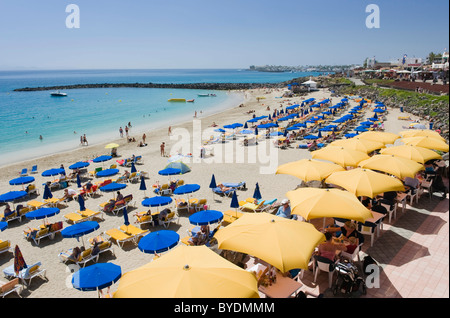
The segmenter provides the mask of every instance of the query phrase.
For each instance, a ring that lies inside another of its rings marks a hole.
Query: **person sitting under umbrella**
[[[346,251],[347,249],[346,245],[342,243],[333,243],[333,239],[332,241],[333,236],[331,232],[327,232],[326,231],[325,236],[326,241],[325,242],[320,244],[318,248],[318,251],[316,255],[316,259],[322,262],[329,263],[333,263],[336,259],[336,255],[341,251]]]
[[[197,245],[202,245],[206,244],[210,232],[209,227],[208,225],[202,225],[199,231],[196,232],[188,241],[190,245],[194,245],[199,246]]]
[[[357,240],[357,245],[364,242],[363,241],[363,237],[356,229],[356,224],[351,221],[346,221],[342,227],[338,227],[332,226],[329,227],[324,229],[325,233],[335,233],[339,232],[341,233],[339,237],[340,238],[344,240],[346,240],[350,237],[354,236]]]

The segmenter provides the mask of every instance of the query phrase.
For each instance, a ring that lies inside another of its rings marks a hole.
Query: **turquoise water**
[[[212,93],[212,91],[204,90],[128,88],[88,89],[65,90],[67,97],[51,97],[49,91],[24,92],[13,92],[16,88],[60,85],[102,83],[198,83],[206,82],[221,83],[252,83],[279,82],[302,76],[317,75],[317,73],[268,73],[233,70],[79,70],[75,71],[0,71],[0,120],[2,124],[2,137],[0,141],[0,165],[12,163],[78,147],[80,143],[80,135],[85,134],[90,144],[112,140],[119,137],[118,128],[132,122],[132,134],[144,131],[148,131],[191,119],[195,111],[208,115],[237,105],[242,102],[242,97],[222,91],[214,91],[217,97],[197,97],[197,94]],[[196,99],[194,103],[171,103],[166,100],[172,98]],[[41,134],[43,139],[38,139]]]

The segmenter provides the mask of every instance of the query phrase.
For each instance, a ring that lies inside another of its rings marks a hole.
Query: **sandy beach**
[[[146,196],[153,197],[152,187],[158,180],[161,184],[167,181],[168,177],[158,175],[158,171],[164,169],[169,159],[160,155],[160,144],[165,141],[167,154],[176,154],[181,148],[181,155],[192,153],[193,157],[185,160],[192,172],[177,177],[187,183],[195,183],[201,186],[200,190],[191,196],[200,199],[205,198],[210,209],[222,211],[229,210],[231,198],[214,195],[208,187],[213,173],[217,183],[246,181],[247,190],[238,190],[238,199],[243,200],[252,196],[257,182],[264,200],[276,199],[280,202],[288,191],[293,190],[301,181],[293,176],[285,175],[275,175],[272,168],[293,161],[312,157],[307,150],[295,148],[301,141],[296,141],[290,149],[282,150],[273,147],[273,139],[266,140],[258,145],[267,156],[256,153],[256,146],[244,147],[240,145],[242,138],[226,143],[207,146],[207,156],[203,161],[200,156],[199,130],[203,135],[202,139],[208,139],[214,129],[210,127],[214,121],[219,127],[236,122],[243,123],[251,118],[253,114],[245,114],[250,110],[255,110],[256,116],[272,114],[274,109],[294,104],[311,97],[321,100],[329,97],[335,105],[342,97],[331,97],[331,92],[323,90],[312,92],[305,97],[281,98],[282,90],[261,89],[246,91],[244,104],[217,114],[205,117],[200,114],[192,121],[172,126],[172,136],[169,137],[167,128],[146,132],[147,147],[136,147],[143,135],[134,133],[132,127],[129,134],[138,141],[129,143],[123,137],[113,142],[119,143],[118,153],[120,157],[106,162],[105,166],[115,163],[116,159],[128,158],[134,155],[143,157],[143,164],[136,166],[137,170],[148,173],[149,178],[145,180],[147,187]],[[58,254],[80,244],[76,239],[70,239],[57,235],[54,240],[43,239],[38,247],[24,238],[23,230],[29,227],[35,227],[41,225],[43,220],[28,220],[24,218],[22,222],[10,221],[8,229],[0,233],[0,240],[10,240],[12,247],[18,244],[28,265],[39,261],[46,270],[47,281],[35,278],[30,286],[23,291],[23,296],[36,298],[53,297],[62,298],[73,297],[77,298],[86,297],[93,298],[97,297],[97,292],[82,292],[70,287],[71,274],[68,266],[59,261]],[[10,186],[8,181],[18,176],[23,167],[30,170],[33,165],[38,165],[38,174],[33,175],[40,194],[23,201],[36,200],[42,201],[43,183],[52,179],[41,176],[42,171],[52,168],[56,168],[63,164],[68,172],[68,166],[78,161],[90,160],[100,155],[109,154],[108,149],[104,149],[105,144],[81,147],[75,150],[6,166],[0,169],[0,194],[13,190],[19,190],[21,186]],[[123,273],[148,263],[154,255],[142,253],[135,244],[125,244],[123,249],[113,243],[115,256],[109,253],[102,253],[98,262],[111,262],[121,266]],[[144,197],[144,192],[139,190],[139,183],[127,183],[127,187],[121,192],[125,195],[132,194],[135,207],[128,210],[130,221],[135,222],[134,213],[147,210],[140,204]],[[397,133],[411,122],[399,120],[398,116],[408,116],[398,109],[388,107],[389,112],[384,123],[385,131]],[[85,236],[84,241],[110,229],[119,227],[124,221],[121,213],[116,216],[109,214],[99,221],[100,229]],[[179,232],[180,237],[185,237],[190,226],[187,212],[179,214],[179,223],[170,225],[169,229]],[[59,214],[50,218],[51,222],[63,221],[65,227],[70,226],[65,220],[64,215],[78,210],[78,203],[72,200]],[[98,197],[86,199],[86,207],[92,210],[98,210],[98,205],[112,197],[111,193],[101,193]],[[13,252],[0,254],[0,271],[13,264]],[[243,149],[243,159],[229,156],[232,149]],[[63,194],[63,190],[55,190],[52,195],[60,198]],[[102,164],[91,163],[87,170],[91,171]],[[162,226],[154,227],[143,226],[151,231],[162,229]],[[355,101],[350,101],[350,106],[358,105]],[[193,136],[193,139],[183,139],[183,136]],[[112,292],[118,287],[117,283],[112,286]],[[276,161],[268,154],[275,154]],[[120,167],[120,175],[126,168]],[[76,183],[68,186],[76,189]],[[257,97],[266,97],[257,102]],[[409,114],[412,120],[418,118]]]

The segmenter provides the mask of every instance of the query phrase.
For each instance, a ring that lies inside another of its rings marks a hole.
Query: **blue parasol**
[[[247,122],[245,122],[244,127],[245,129],[249,127],[248,126]]]
[[[258,135],[258,127],[255,127],[255,135]]]
[[[125,184],[112,182],[102,187],[100,187],[100,191],[105,192],[112,192],[120,190],[126,188],[127,185]]]
[[[61,209],[57,208],[53,207],[54,208],[40,208],[33,211],[31,211],[25,214],[26,218],[31,219],[42,219],[53,216],[59,213]]]
[[[76,180],[78,188],[81,188],[82,186],[80,177],[78,173],[77,172]]]
[[[143,190],[143,191],[147,190],[144,177],[142,175],[141,178],[140,186],[139,190]]]
[[[78,195],[78,202],[80,207],[80,211],[84,211],[86,210],[85,206],[85,202],[83,197],[82,195]]]
[[[263,197],[262,196],[260,192],[259,185],[260,184],[256,183],[256,186],[254,191],[253,198],[259,200]]]
[[[42,173],[41,175],[45,177],[58,175],[64,173],[64,169],[59,168],[55,168],[53,169],[49,169],[43,172]]]
[[[73,169],[73,170],[77,169],[84,168],[90,165],[90,163],[88,162],[79,161],[81,162],[76,162],[76,163],[69,166],[69,169]]]
[[[121,267],[112,263],[97,263],[90,266],[81,269],[74,273],[72,277],[72,284],[74,288],[83,291],[94,291],[99,289],[103,289],[110,286],[119,280],[121,276]]]
[[[168,168],[158,171],[158,174],[166,176],[171,175],[181,174],[181,169],[173,168]]]
[[[137,172],[137,170],[133,161],[131,164],[131,171],[130,169],[131,173],[133,173]]]
[[[209,188],[213,189],[217,187],[215,177],[213,173],[211,180],[209,187]]]
[[[20,177],[13,179],[12,178],[9,182],[10,185],[21,185],[33,182],[36,179],[32,176],[23,176],[25,177]]]
[[[308,135],[304,137],[304,139],[311,140],[317,139],[320,138],[314,135]]]
[[[381,113],[385,112],[385,110],[380,108],[376,108],[375,110],[372,110],[376,113]]]
[[[27,192],[25,191],[10,191],[1,195],[0,196],[0,202],[11,202],[17,199],[23,198],[23,197],[27,196]]]
[[[216,132],[226,132],[224,129],[220,128],[213,130]]]
[[[44,200],[49,199],[53,197],[53,195],[48,185],[46,184],[45,183],[43,197]]]
[[[281,136],[284,134],[280,132],[272,132],[268,135],[273,136]]]
[[[235,209],[239,208],[239,204],[237,196],[236,191],[233,191],[233,194],[232,199],[230,205],[231,208],[237,208]]]
[[[128,214],[126,206],[123,208],[123,212],[121,213],[123,213],[124,221],[124,225],[128,226],[130,223],[129,224]]]
[[[189,222],[194,225],[206,225],[213,224],[219,222],[223,219],[223,213],[219,211],[213,210],[205,210],[194,213],[190,216],[189,217]]]
[[[173,192],[173,194],[179,195],[180,194],[186,194],[195,192],[199,190],[200,189],[200,185],[196,184],[187,184],[177,187]]]
[[[170,204],[173,200],[171,197],[156,196],[154,197],[148,198],[142,201],[141,204],[146,207],[155,207],[162,206]]]
[[[106,177],[114,175],[118,173],[119,173],[119,169],[107,169],[97,172],[96,175],[98,177]]]
[[[352,138],[356,136],[358,136],[358,134],[353,133],[349,133],[344,135],[348,140],[348,138]]]
[[[100,156],[94,159],[93,158],[93,162],[97,163],[102,162],[108,161],[108,160],[112,159],[112,156],[106,155],[102,155],[104,156]]]
[[[150,253],[155,254],[167,251],[176,246],[179,242],[180,238],[179,234],[174,231],[170,230],[162,230],[158,231],[152,232],[145,236],[139,241],[138,246],[139,250],[145,253]]]
[[[62,236],[65,238],[75,238],[78,240],[79,238],[96,230],[100,227],[97,221],[86,221],[84,222],[78,223],[65,228],[61,232]],[[83,247],[84,245],[84,239],[83,241]]]
[[[354,129],[354,130],[360,132],[364,132],[369,130],[367,129],[366,128],[362,126],[359,126]]]

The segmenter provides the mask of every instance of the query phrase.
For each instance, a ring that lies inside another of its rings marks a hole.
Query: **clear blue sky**
[[[0,69],[152,68],[246,68],[250,65],[272,65],[362,64],[365,58],[375,56],[378,61],[388,61],[400,58],[405,54],[411,57],[425,57],[431,52],[441,53],[445,48],[449,49],[449,0],[401,0],[297,0],[285,1],[263,0],[60,0],[0,0]],[[72,3],[80,7],[80,29],[66,29],[66,6]],[[367,29],[365,22],[368,15],[365,11],[367,4],[378,4],[380,11],[380,29]]]

